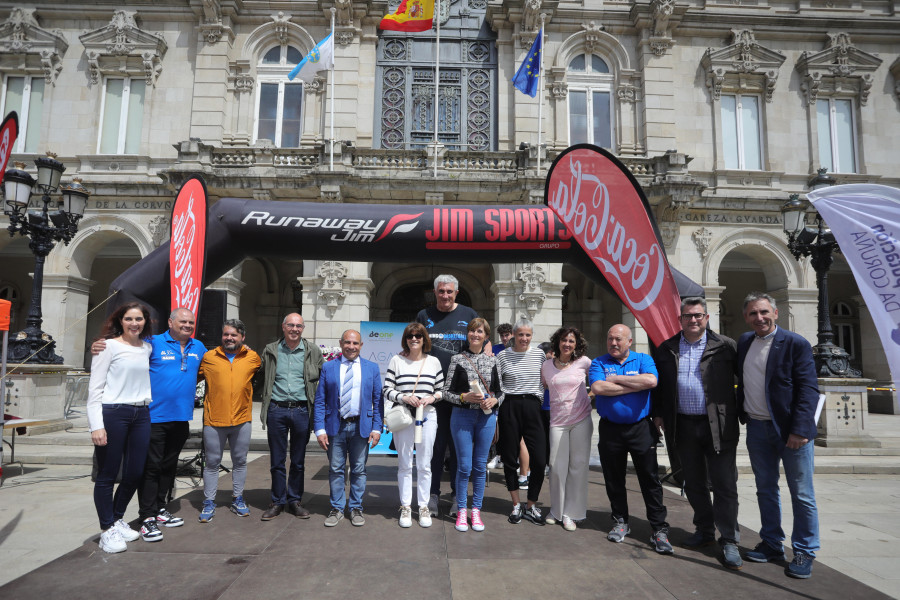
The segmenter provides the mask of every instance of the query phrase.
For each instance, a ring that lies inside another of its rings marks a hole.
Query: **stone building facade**
[[[0,3],[0,68],[3,112],[18,110],[24,127],[13,158],[28,163],[48,149],[68,166],[64,178],[79,176],[92,195],[77,237],[47,258],[43,322],[69,365],[85,365],[85,349],[100,325],[111,280],[166,240],[174,191],[192,173],[203,175],[213,200],[224,197],[347,204],[381,203],[423,205],[542,203],[546,169],[557,154],[572,143],[588,141],[612,150],[633,172],[651,202],[672,264],[705,288],[714,327],[734,337],[744,330],[740,301],[749,290],[764,289],[780,300],[781,323],[814,339],[816,330],[816,276],[807,260],[797,262],[786,249],[779,210],[791,193],[802,193],[822,165],[841,183],[873,182],[900,186],[896,165],[900,123],[900,5],[897,0],[584,0],[453,0],[441,3],[441,55],[438,145],[434,140],[434,32],[407,34],[377,30],[378,21],[398,2],[327,1],[163,0],[152,3]],[[635,323],[619,300],[569,265],[549,263],[494,264],[488,255],[481,265],[434,264],[399,256],[394,263],[250,258],[210,286],[225,293],[225,314],[248,322],[250,344],[258,347],[275,336],[283,313],[302,309],[310,338],[332,346],[343,329],[365,320],[408,320],[425,304],[434,275],[448,271],[460,278],[463,300],[496,324],[529,315],[536,323],[536,339],[545,339],[561,322],[581,327],[593,343],[590,354],[603,353],[606,328],[617,322]],[[829,280],[837,338],[868,377],[891,379],[869,315],[846,265],[839,256]],[[13,327],[25,323],[33,262],[25,238],[0,237],[0,296],[14,301]],[[332,7],[336,16],[333,137],[327,72],[308,85],[287,81],[286,73],[329,31]],[[510,81],[545,19],[543,93],[536,100],[514,90]]]

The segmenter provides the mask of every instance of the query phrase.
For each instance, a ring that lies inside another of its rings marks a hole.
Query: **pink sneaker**
[[[485,527],[480,515],[480,509],[476,508],[472,508],[471,515],[472,527],[473,531],[480,532],[484,531]]]
[[[459,509],[458,513],[455,527],[457,531],[464,532],[468,530],[467,517],[467,509]]]

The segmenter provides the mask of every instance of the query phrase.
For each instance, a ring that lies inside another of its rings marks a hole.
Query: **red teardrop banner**
[[[207,191],[204,181],[197,175],[186,181],[179,190],[173,209],[171,220],[171,234],[169,252],[169,259],[171,299],[170,310],[178,308],[186,308],[194,313],[195,318],[199,318],[199,304],[204,281],[207,219]]]
[[[626,167],[607,151],[593,145],[579,144],[566,149],[555,160],[548,173],[545,191],[545,201],[592,260],[618,296],[633,313],[654,344],[658,345],[679,331],[680,297],[646,200],[640,186]]]

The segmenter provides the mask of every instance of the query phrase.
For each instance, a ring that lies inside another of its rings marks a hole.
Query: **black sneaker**
[[[140,533],[143,540],[147,542],[152,542],[161,541],[163,538],[163,534],[158,527],[157,522],[155,517],[150,517],[142,522]]]
[[[513,509],[508,518],[508,521],[512,524],[519,524],[522,518],[523,510],[522,504],[519,503],[514,505]]]
[[[523,513],[523,517],[527,520],[537,525],[541,526],[545,525],[545,519],[541,514],[540,510],[536,505],[532,505],[532,506],[525,509]]]
[[[157,524],[166,526],[167,527],[179,527],[184,525],[184,519],[171,514],[169,511],[164,508],[159,511],[156,517]]]

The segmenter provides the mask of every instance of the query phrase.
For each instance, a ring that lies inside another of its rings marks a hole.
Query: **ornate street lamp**
[[[5,199],[4,213],[8,216],[10,222],[8,230],[11,236],[19,234],[30,238],[29,247],[35,257],[31,303],[25,329],[19,332],[8,344],[8,360],[13,363],[62,364],[63,358],[55,354],[55,341],[41,330],[42,318],[41,305],[44,261],[57,242],[67,244],[74,236],[84,212],[89,194],[76,178],[71,185],[61,187],[61,198],[52,196],[59,190],[60,178],[66,167],[56,159],[56,155],[48,152],[46,157],[35,159],[38,176],[36,180],[24,170],[25,163],[15,163],[15,167],[6,172],[3,184]]]
[[[811,256],[811,264],[815,271],[818,291],[818,343],[812,348],[819,377],[860,377],[861,373],[850,366],[848,354],[844,349],[833,344],[834,337],[831,325],[827,281],[828,272],[833,262],[833,252],[840,253],[840,249],[830,229],[826,228],[819,214],[815,215],[816,227],[806,227],[806,212],[809,206],[808,202],[799,198],[798,194],[791,194],[789,201],[781,208],[784,230],[788,238],[788,248],[798,261],[805,256]],[[827,175],[827,169],[823,168],[807,184],[811,190],[835,184],[835,179]]]

